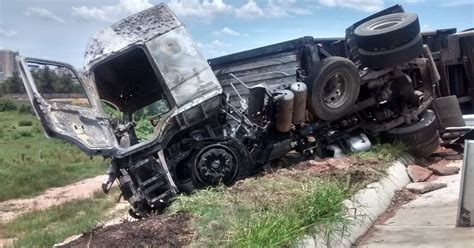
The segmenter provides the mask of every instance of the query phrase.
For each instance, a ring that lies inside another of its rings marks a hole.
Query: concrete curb
[[[390,204],[392,199],[395,195],[395,191],[399,190],[408,184],[410,180],[406,170],[407,165],[414,162],[414,158],[409,155],[403,155],[390,166],[387,171],[387,175],[379,181],[370,184],[365,188],[359,191],[350,199],[346,200],[345,204],[349,211],[349,219],[351,224],[344,230],[338,230],[328,239],[322,234],[318,233],[302,239],[297,246],[300,247],[350,247],[354,243],[371,228],[379,216],[386,211]]]

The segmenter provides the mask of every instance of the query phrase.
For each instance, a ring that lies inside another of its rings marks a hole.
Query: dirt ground
[[[107,176],[102,175],[92,178],[86,179],[76,183],[67,186],[52,188],[37,196],[32,198],[20,199],[14,199],[2,202],[0,202],[0,222],[6,223],[20,215],[29,212],[37,210],[42,210],[65,203],[69,201],[90,198],[94,192],[101,190],[101,184],[106,180]]]
[[[345,157],[337,159],[331,158],[318,161],[310,160],[301,162],[291,167],[291,169],[297,170],[301,170],[312,173],[319,176],[328,176],[336,178],[343,181],[349,180],[349,184],[363,183],[370,183],[379,179],[384,172],[384,168],[383,167],[385,163],[375,159],[357,159],[353,157]]]
[[[380,216],[379,217],[375,223],[376,224],[382,224],[395,215],[396,211],[403,205],[413,200],[417,197],[417,194],[410,192],[404,188],[402,189],[397,191],[392,199],[392,201],[390,205],[384,213]]]
[[[189,224],[192,216],[186,214],[178,214],[169,216],[155,216],[140,221],[130,222],[125,222],[119,225],[115,225],[97,229],[86,233],[77,239],[67,244],[58,247],[146,247],[178,247],[189,246],[194,238],[195,234]]]

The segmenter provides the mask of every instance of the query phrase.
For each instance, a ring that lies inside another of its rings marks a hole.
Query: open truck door
[[[33,58],[17,57],[18,67],[28,95],[34,110],[42,125],[47,136],[65,140],[76,145],[82,150],[89,155],[100,155],[107,156],[113,154],[117,147],[113,129],[109,121],[106,117],[100,106],[100,101],[94,84],[90,82],[86,82],[82,79],[71,65],[59,62]]]

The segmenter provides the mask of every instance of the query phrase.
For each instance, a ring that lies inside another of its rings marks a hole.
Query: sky
[[[345,29],[353,23],[373,13],[398,3],[402,5],[407,12],[417,13],[420,20],[422,31],[429,31],[439,29],[456,27],[459,31],[474,27],[474,0],[301,0],[124,0],[0,0],[0,49],[8,49],[18,51],[24,56],[49,59],[69,63],[81,69],[84,62],[83,54],[89,38],[92,34],[122,18],[160,3],[166,3],[184,23],[206,58],[211,58],[305,36],[322,37],[343,37]]]

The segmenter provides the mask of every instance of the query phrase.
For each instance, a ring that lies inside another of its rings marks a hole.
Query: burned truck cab
[[[126,156],[118,154],[113,161],[110,182],[117,177],[124,196],[132,205],[136,214],[143,214],[165,202],[179,190],[174,182],[173,166],[168,165],[167,161],[177,154],[164,154],[164,150],[172,140],[191,127],[216,117],[216,109],[220,108],[222,89],[213,72],[197,48],[184,26],[165,5],[158,5],[122,20],[106,28],[92,36],[85,53],[87,76],[95,83],[100,100],[123,113],[123,121],[116,126],[116,136],[124,147],[119,148],[129,150]],[[152,131],[147,138],[138,136],[135,122],[145,122]]]
[[[169,9],[166,5],[158,5],[119,21],[91,36],[85,52],[85,70],[83,75],[79,75],[72,66],[62,63],[30,58],[19,58],[18,62],[23,80],[32,104],[48,136],[66,140],[76,145],[87,154],[111,158],[110,178],[103,188],[107,192],[112,182],[118,179],[124,198],[130,202],[134,213],[139,215],[148,212],[178,192],[174,179],[172,160],[176,154],[164,151],[171,143],[181,139],[180,133],[189,132],[192,127],[204,122],[212,123],[219,118],[217,109],[222,107],[222,88],[207,62],[202,56],[183,25]],[[49,70],[53,67],[55,71],[65,70],[76,78],[76,84],[84,90],[81,98],[87,105],[73,105],[69,102],[51,101],[42,90],[41,78],[37,77],[35,70]],[[150,131],[146,135],[142,135],[139,128]],[[107,110],[112,110],[114,119]]]
[[[180,115],[177,119],[177,114],[181,113],[221,94],[222,89],[209,66],[200,53],[184,27],[169,9],[164,5],[159,5],[122,20],[106,28],[92,36],[87,47],[85,55],[86,70],[89,78],[95,82],[100,99],[122,112],[125,118],[131,121],[134,113],[146,107],[155,106],[160,109],[147,115],[157,114],[150,122],[154,127],[156,136],[163,136],[162,129],[165,123],[173,119],[179,122],[179,126],[185,123],[193,124],[192,116]],[[132,139],[131,146],[138,141]]]

